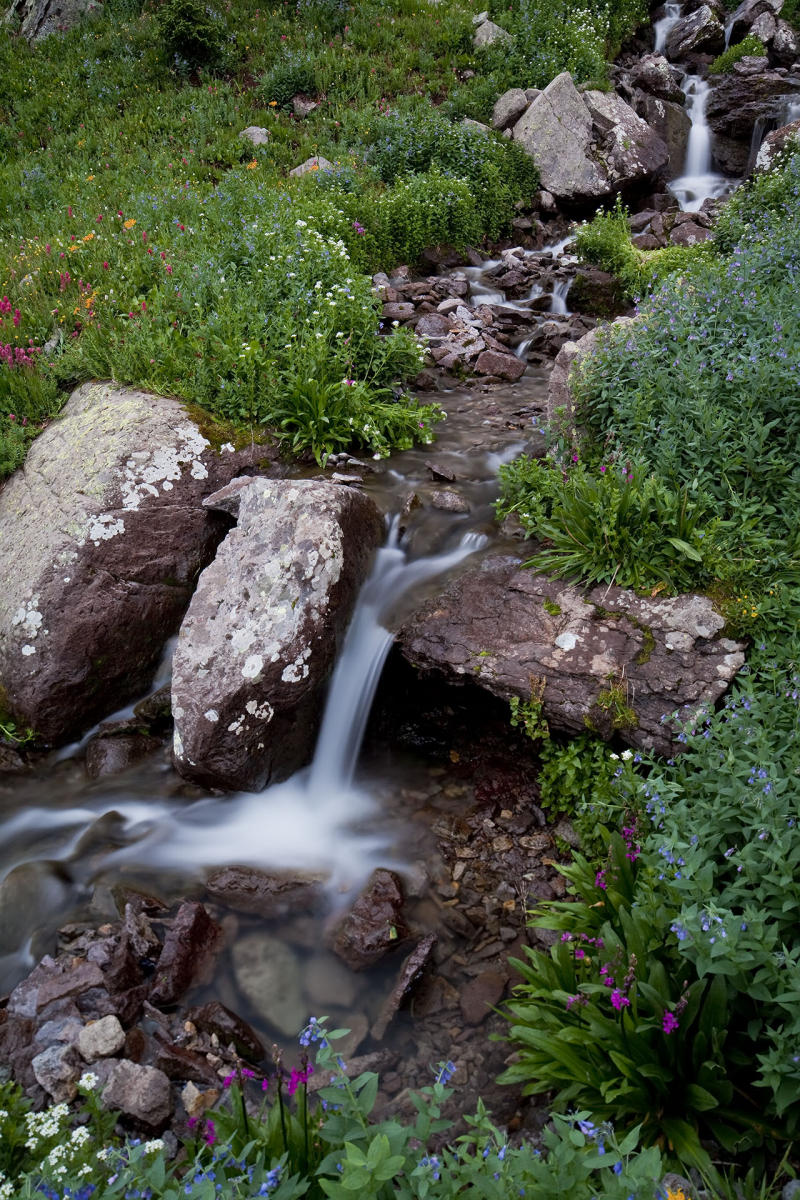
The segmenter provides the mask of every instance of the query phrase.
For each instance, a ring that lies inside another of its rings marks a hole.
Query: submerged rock
[[[174,631],[189,600],[197,573],[211,558],[225,527],[220,518],[202,507],[202,498],[229,480],[251,455],[215,451],[178,401],[106,383],[86,384],[72,395],[62,413],[32,444],[25,465],[12,475],[0,494],[0,576],[5,581],[0,597],[0,699],[20,726],[31,726],[46,743],[68,740],[148,686],[166,641]]]
[[[529,701],[534,691],[541,702],[542,714],[552,728],[575,734],[589,727],[605,738],[617,735],[630,744],[667,754],[674,750],[674,729],[668,718],[678,709],[693,710],[716,703],[744,662],[743,645],[719,636],[725,622],[705,596],[689,595],[654,600],[617,587],[598,587],[589,592],[523,568],[516,558],[492,558],[457,579],[410,617],[397,636],[402,653],[420,672],[437,674],[453,684],[471,681],[502,699]]]
[[[352,970],[360,970],[373,965],[395,946],[406,932],[401,917],[404,896],[399,878],[395,873],[385,869],[377,869],[371,876],[367,884],[334,934],[331,948]]]
[[[295,1036],[305,1023],[306,1015],[304,1007],[299,962],[290,948],[282,940],[255,931],[242,937],[232,947],[232,961],[237,984],[256,1012],[285,1037]]]
[[[203,572],[181,629],[173,661],[172,698],[175,764],[182,775],[207,785],[232,789],[259,790],[269,783],[288,776],[310,759],[320,715],[321,691],[338,653],[358,590],[383,537],[383,521],[373,501],[352,489],[321,481],[281,482],[244,477],[208,500],[208,505],[237,517],[237,523],[224,540],[212,565]]]

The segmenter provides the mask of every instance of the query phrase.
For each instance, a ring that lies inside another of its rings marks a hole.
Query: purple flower
[[[662,1025],[662,1029],[665,1034],[668,1035],[676,1031],[679,1027],[679,1022],[673,1012],[665,1011],[663,1015]]]
[[[615,988],[610,995],[611,1003],[615,1010],[619,1012],[625,1007],[630,1006],[630,1000],[621,992],[619,988]]]

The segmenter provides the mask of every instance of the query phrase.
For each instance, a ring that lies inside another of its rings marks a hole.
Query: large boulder
[[[531,104],[513,128],[513,137],[534,160],[539,170],[542,187],[562,203],[580,205],[642,185],[654,178],[667,162],[669,152],[663,142],[620,96],[594,91],[580,95],[568,71],[555,78]]]
[[[65,32],[71,29],[88,15],[101,13],[104,9],[101,0],[14,0],[6,13],[5,20],[10,23],[20,20],[20,33],[31,42],[37,42],[55,32]]]
[[[704,53],[717,54],[723,50],[725,43],[725,30],[720,20],[709,5],[705,4],[677,22],[668,35],[666,43],[666,56],[671,60],[681,60],[694,53]]]
[[[784,0],[742,0],[729,19],[728,23],[730,44],[736,44],[748,33],[758,18],[767,13],[776,18],[783,8]]]
[[[686,97],[680,86],[680,75],[677,69],[671,66],[663,55],[655,53],[645,56],[634,63],[627,74],[627,81],[630,87],[640,90],[660,99],[682,103]]]
[[[792,145],[796,148],[800,147],[800,119],[769,133],[759,149],[754,168],[754,174],[761,174],[771,171],[776,164],[780,156]]]
[[[214,562],[203,573],[181,629],[173,661],[172,697],[175,763],[182,774],[206,785],[258,791],[268,783],[288,776],[311,757],[321,705],[321,690],[332,667],[358,592],[383,533],[383,520],[371,499],[351,489],[315,479],[289,482],[244,477],[206,502],[238,519],[220,547]]]
[[[754,127],[758,121],[765,128],[785,124],[787,104],[793,96],[800,98],[800,74],[787,74],[785,70],[769,68],[766,58],[748,56],[736,63],[730,71],[715,78],[707,100],[706,116],[713,135],[712,147],[715,164],[729,174],[743,174],[748,164]]]
[[[50,744],[65,741],[148,686],[167,638],[175,632],[199,572],[211,558],[227,523],[201,505],[203,498],[252,461],[254,453],[238,454],[230,447],[216,452],[178,401],[107,383],[86,384],[71,396],[62,414],[33,443],[24,466],[10,478],[0,494],[0,650],[0,706]]]
[[[505,700],[529,701],[533,693],[541,702],[543,715],[552,728],[575,734],[589,727],[605,738],[617,735],[630,744],[664,753],[673,752],[675,731],[669,715],[682,708],[686,713],[715,704],[745,661],[742,645],[719,636],[725,622],[706,597],[644,598],[618,587],[598,587],[588,592],[523,568],[517,558],[492,558],[464,574],[414,612],[398,633],[401,653],[423,674],[431,673],[457,685],[470,682]]]
[[[677,102],[656,97],[648,93],[640,92],[635,96],[634,107],[636,112],[663,141],[667,148],[669,157],[663,177],[669,180],[677,177],[683,173],[689,136],[691,129],[691,121],[684,107]]]

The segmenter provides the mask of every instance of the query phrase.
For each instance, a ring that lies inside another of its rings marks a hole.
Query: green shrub
[[[740,42],[728,47],[725,51],[715,58],[708,68],[708,73],[712,75],[724,74],[730,71],[734,65],[746,56],[755,56],[762,57],[766,55],[766,49],[763,42],[755,35],[749,34]]]
[[[414,175],[399,182],[382,196],[374,211],[367,219],[370,224],[374,221],[375,237],[383,252],[384,261],[416,263],[425,248],[447,244],[462,248],[481,239],[481,223],[472,192],[466,181],[443,175],[435,168],[430,171]]]
[[[190,68],[203,67],[212,69],[222,64],[225,48],[226,30],[222,19],[199,0],[163,0],[157,11],[158,27],[164,47],[170,59],[186,63]]]
[[[318,92],[314,68],[307,55],[291,54],[281,59],[262,76],[259,85],[259,93],[264,103],[268,105],[273,104],[280,108],[289,109],[294,96],[301,94],[313,96]]]

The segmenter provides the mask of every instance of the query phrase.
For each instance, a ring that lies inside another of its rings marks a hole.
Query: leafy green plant
[[[513,727],[522,728],[529,739],[536,742],[545,741],[550,737],[549,727],[546,719],[543,714],[543,697],[546,680],[532,676],[530,698],[524,701],[517,697],[512,697],[509,703],[511,712],[510,723]]]
[[[265,104],[273,104],[280,108],[290,108],[293,97],[299,94],[314,96],[318,92],[314,68],[308,57],[297,54],[292,54],[279,59],[262,77],[259,84],[260,94]]]
[[[756,35],[748,34],[740,42],[730,46],[713,60],[708,69],[708,73],[712,75],[724,74],[730,71],[733,66],[745,56],[754,56],[763,57],[767,53],[763,42]]]

